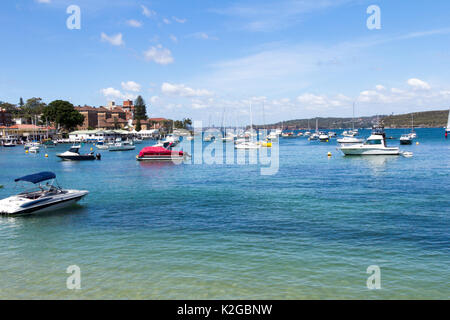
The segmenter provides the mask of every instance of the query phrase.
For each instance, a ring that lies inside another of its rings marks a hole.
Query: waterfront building
[[[54,127],[48,126],[39,126],[32,124],[16,124],[11,126],[0,126],[0,137],[2,140],[6,139],[10,139],[19,141],[19,140],[23,141],[28,140],[42,140],[48,137],[52,137],[56,135],[58,131]]]

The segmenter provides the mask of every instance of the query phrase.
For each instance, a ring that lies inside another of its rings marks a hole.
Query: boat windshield
[[[368,140],[364,143],[367,145],[380,145],[382,144],[382,140]]]
[[[72,147],[68,150],[70,151],[68,152],[79,153],[79,148],[77,147]]]

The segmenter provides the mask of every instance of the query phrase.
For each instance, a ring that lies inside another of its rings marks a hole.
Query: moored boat
[[[353,144],[347,145],[342,145],[338,148],[346,155],[399,155],[400,151],[398,147],[388,147],[386,144],[386,139],[383,127],[379,126],[374,127],[372,134],[364,143]]]
[[[100,154],[94,155],[94,151],[88,154],[80,154],[78,150],[82,147],[78,145],[79,146],[73,146],[67,151],[63,153],[57,154],[57,157],[61,158],[62,160],[73,161],[79,161],[94,160],[98,160],[102,159]]]
[[[7,215],[22,215],[38,213],[64,208],[77,202],[89,193],[88,191],[72,190],[63,189],[57,184],[56,175],[52,172],[42,172],[15,179],[15,182],[28,182],[33,184],[37,187],[32,190],[23,192],[0,201],[0,214]],[[41,182],[52,180],[51,181],[42,186]]]
[[[142,149],[137,157],[136,156],[137,161],[181,161],[189,157],[188,153],[181,151],[176,151],[167,149],[163,147],[157,146],[158,147],[152,146],[154,147],[146,147]]]

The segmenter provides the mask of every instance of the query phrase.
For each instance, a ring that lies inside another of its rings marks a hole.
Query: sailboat
[[[249,140],[247,141],[243,141],[239,143],[235,144],[235,148],[238,149],[258,149],[262,146],[254,141],[254,137],[256,136],[253,130],[252,110],[252,105],[250,101],[250,125]]]
[[[316,129],[314,133],[312,134],[311,135],[309,139],[310,140],[318,140],[320,135],[319,133],[318,126],[318,118],[316,118]]]
[[[446,129],[446,133],[449,133],[450,131],[450,107],[449,109],[449,113],[447,125]]]

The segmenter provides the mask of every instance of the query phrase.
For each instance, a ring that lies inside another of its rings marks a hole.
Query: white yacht
[[[59,209],[74,204],[89,193],[88,191],[70,190],[63,189],[56,183],[56,175],[52,172],[42,172],[40,173],[34,174],[15,179],[15,182],[28,182],[34,184],[35,188],[33,189],[5,199],[0,200],[0,214],[5,215],[24,215]],[[44,185],[42,185],[41,182],[52,180]]]
[[[398,147],[387,147],[385,135],[383,127],[378,126],[374,128],[371,136],[363,143],[354,144],[346,145],[342,145],[338,148],[346,155],[399,155],[400,151]]]
[[[133,143],[129,141],[119,141],[114,144],[115,145],[109,146],[109,151],[126,151],[135,150],[135,147]]]

